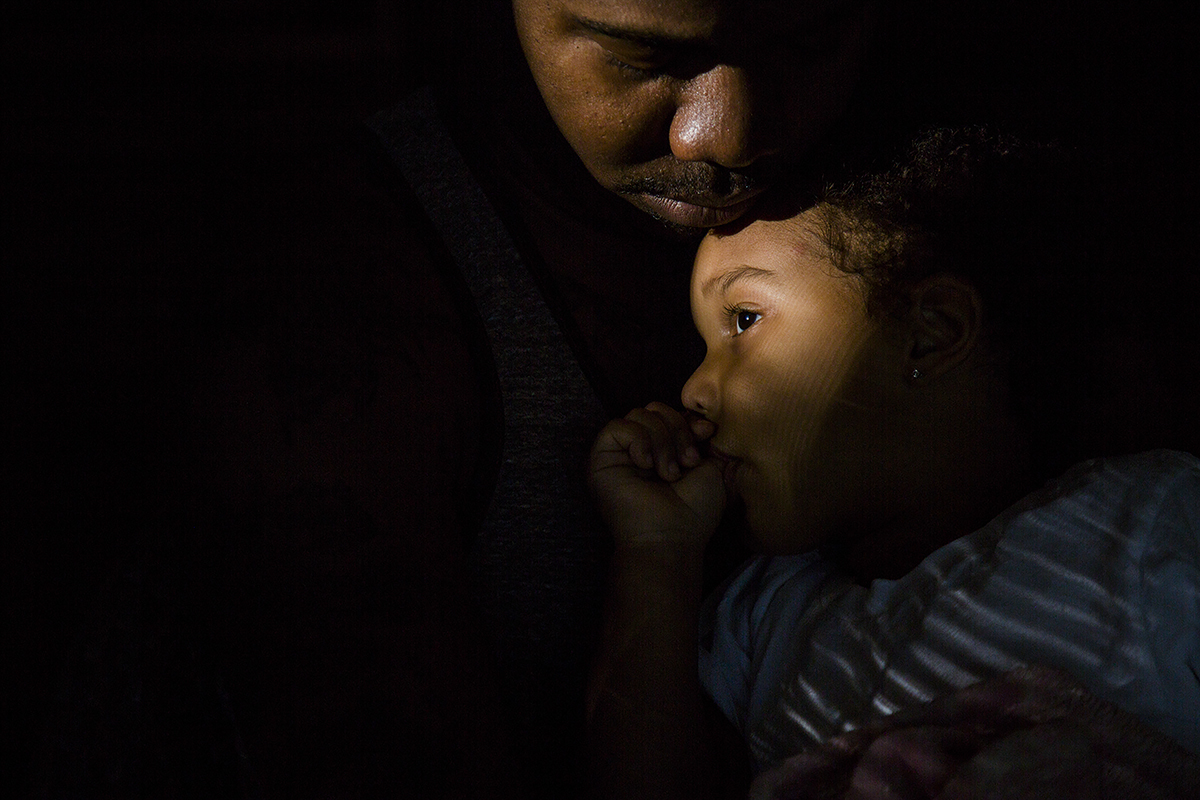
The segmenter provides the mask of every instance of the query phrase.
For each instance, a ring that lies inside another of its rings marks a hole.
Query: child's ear
[[[915,379],[930,378],[943,374],[964,361],[974,350],[979,339],[982,321],[982,298],[973,284],[951,273],[938,273],[922,280],[910,292],[911,305],[909,315],[908,374]]]

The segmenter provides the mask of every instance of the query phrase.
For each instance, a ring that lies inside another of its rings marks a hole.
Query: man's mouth
[[[684,199],[648,193],[633,194],[629,197],[635,204],[655,216],[668,222],[685,227],[706,228],[717,227],[733,221],[746,212],[753,204],[762,190],[759,189],[726,198],[691,197]]]

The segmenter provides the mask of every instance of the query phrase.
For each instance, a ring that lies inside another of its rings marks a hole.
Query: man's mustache
[[[682,162],[672,159],[665,163],[651,165],[646,173],[630,177],[614,187],[619,194],[646,194],[681,199],[708,197],[713,199],[740,195],[755,191],[772,182],[767,180],[760,169],[746,170],[733,170],[702,162]]]

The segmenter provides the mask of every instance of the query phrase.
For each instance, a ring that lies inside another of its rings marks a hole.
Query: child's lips
[[[710,456],[718,461],[718,465],[721,470],[723,479],[727,490],[733,492],[736,488],[736,476],[742,460],[724,452],[710,443],[708,448]]]

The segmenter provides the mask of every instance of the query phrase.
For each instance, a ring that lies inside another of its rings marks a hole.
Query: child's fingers
[[[705,441],[712,437],[716,431],[716,425],[706,418],[693,414],[688,414],[687,421],[692,435],[696,440]]]
[[[616,445],[627,453],[630,461],[640,469],[653,469],[661,479],[672,482],[682,478],[683,470],[697,467],[703,459],[696,445],[697,429],[703,437],[712,436],[712,425],[706,421],[700,425],[664,403],[654,402],[643,408],[631,410],[623,419],[610,422],[608,433]]]
[[[640,409],[635,409],[626,415],[625,419],[641,426],[645,430],[653,460],[652,465],[663,480],[672,481],[677,480],[682,475],[677,456],[674,431],[663,414],[648,407]]]
[[[592,451],[592,468],[606,468],[610,466],[627,466],[629,462],[639,469],[654,469],[654,458],[649,433],[642,424],[626,419],[616,419],[609,422],[600,434]]]
[[[646,407],[647,410],[660,415],[670,431],[674,441],[675,457],[686,467],[691,468],[697,466],[702,459],[698,449],[694,446],[696,439],[688,420],[684,415],[673,408],[661,402],[653,402]]]

